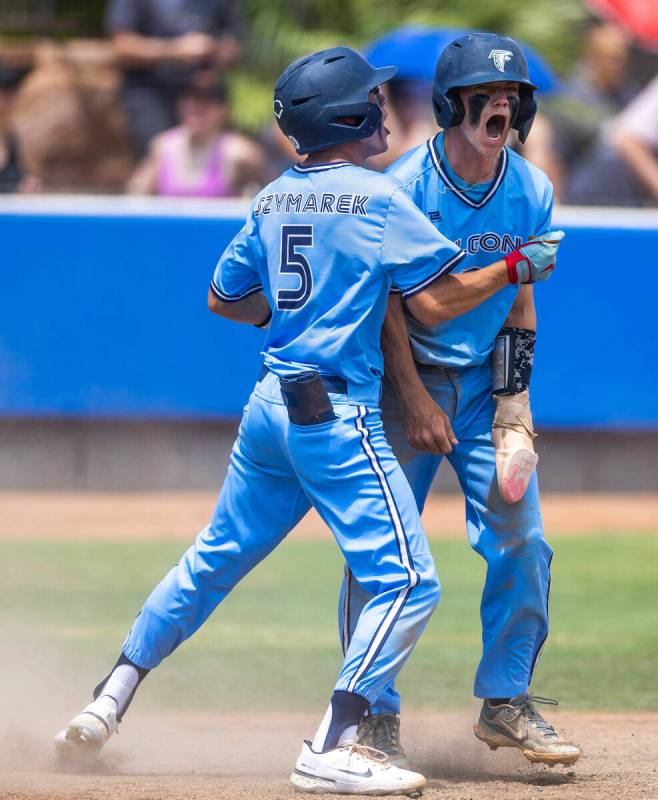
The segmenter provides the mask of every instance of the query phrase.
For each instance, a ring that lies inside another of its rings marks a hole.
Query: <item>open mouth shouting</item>
[[[500,142],[505,140],[507,134],[509,117],[505,114],[498,113],[491,116],[485,123],[485,128],[488,139],[493,142]]]

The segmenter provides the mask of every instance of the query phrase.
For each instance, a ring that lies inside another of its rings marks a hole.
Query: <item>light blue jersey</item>
[[[455,267],[464,256],[460,248],[445,238],[416,206],[395,179],[344,162],[324,165],[292,167],[259,193],[250,210],[247,221],[219,261],[210,287],[223,302],[237,301],[255,292],[264,292],[274,313],[263,351],[266,366],[283,378],[311,368],[347,380],[350,402],[376,404],[383,365],[379,342],[389,291],[394,283],[407,298]]]
[[[401,182],[414,202],[443,235],[461,247],[466,254],[456,271],[465,271],[486,266],[500,259],[530,237],[550,230],[553,198],[552,185],[544,173],[507,148],[502,151],[497,173],[489,185],[470,186],[458,178],[448,164],[443,149],[444,133],[439,133],[429,141],[411,150],[389,167],[388,172]],[[449,367],[462,367],[482,364],[488,359],[496,336],[506,320],[518,292],[518,287],[511,284],[471,311],[452,320],[432,326],[426,326],[408,318],[415,361]]]

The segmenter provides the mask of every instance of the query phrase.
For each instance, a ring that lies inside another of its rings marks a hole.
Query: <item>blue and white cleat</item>
[[[59,732],[55,737],[54,742],[56,755],[65,762],[82,765],[87,765],[94,762],[105,744],[112,734],[117,730],[118,724],[116,716],[117,708],[116,701],[105,694],[91,703],[81,712],[72,719],[66,728]]]
[[[309,793],[353,794],[360,795],[405,795],[420,796],[427,783],[424,776],[418,773],[396,767],[390,763],[385,753],[356,743],[351,743],[323,753],[317,753],[312,750],[309,742],[305,742],[290,779],[297,791]]]

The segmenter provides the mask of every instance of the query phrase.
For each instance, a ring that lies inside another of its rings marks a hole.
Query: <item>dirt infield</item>
[[[0,799],[5,800],[199,800],[273,800],[295,796],[287,778],[303,737],[311,735],[317,718],[304,714],[190,714],[146,715],[135,711],[106,749],[96,771],[87,775],[58,773],[50,751],[49,734],[57,727],[56,719],[26,719],[22,728],[14,726],[0,738]],[[658,798],[658,714],[554,713],[551,718],[584,748],[585,754],[573,769],[530,766],[518,751],[490,751],[472,736],[473,711],[447,714],[408,713],[403,732],[412,764],[430,779],[427,800],[495,800],[503,798],[589,800],[618,796],[628,800]]]
[[[33,538],[125,540],[137,539],[189,539],[206,524],[215,502],[215,495],[207,492],[119,493],[0,492],[0,537]],[[605,531],[630,531],[658,534],[658,494],[608,495],[547,494],[541,499],[545,528],[549,536],[569,534],[585,535]],[[464,535],[464,502],[461,496],[433,495],[428,502],[423,517],[426,529],[432,537],[458,538]],[[300,524],[293,535],[299,538],[329,537],[328,529],[312,511]]]
[[[61,685],[54,695],[41,674],[49,660],[39,644],[28,664],[14,665],[11,642],[5,642],[0,663],[11,670],[5,677],[0,724],[0,800],[281,800],[295,797],[287,778],[303,738],[312,735],[318,715],[274,712],[217,713],[143,712],[136,703],[118,736],[109,744],[96,771],[83,774],[62,773],[53,760],[51,737],[78,707],[79,687]],[[530,766],[517,751],[491,751],[475,739],[470,728],[478,710],[474,704],[468,711],[438,713],[421,711],[405,713],[402,731],[412,765],[430,778],[427,800],[604,800],[616,795],[625,800],[658,800],[658,713],[552,712],[549,719],[584,748],[584,758],[572,769]],[[216,499],[209,493],[125,494],[23,493],[0,493],[0,538],[95,540],[188,539],[205,523]],[[607,531],[658,533],[658,495],[606,496],[547,495],[543,501],[545,525],[550,535],[585,535]],[[426,527],[432,536],[463,537],[463,498],[436,495],[425,512]],[[319,518],[309,515],[294,534],[298,539],[330,536]]]

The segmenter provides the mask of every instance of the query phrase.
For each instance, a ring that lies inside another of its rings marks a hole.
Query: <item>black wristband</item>
[[[517,394],[528,389],[533,365],[536,335],[535,331],[511,327],[504,327],[496,337],[492,359],[492,372],[493,394],[498,395],[510,395]]]
[[[272,311],[273,310],[269,309],[268,314],[264,320],[257,324],[255,324],[255,327],[262,329],[266,327],[269,323],[272,318]]]

